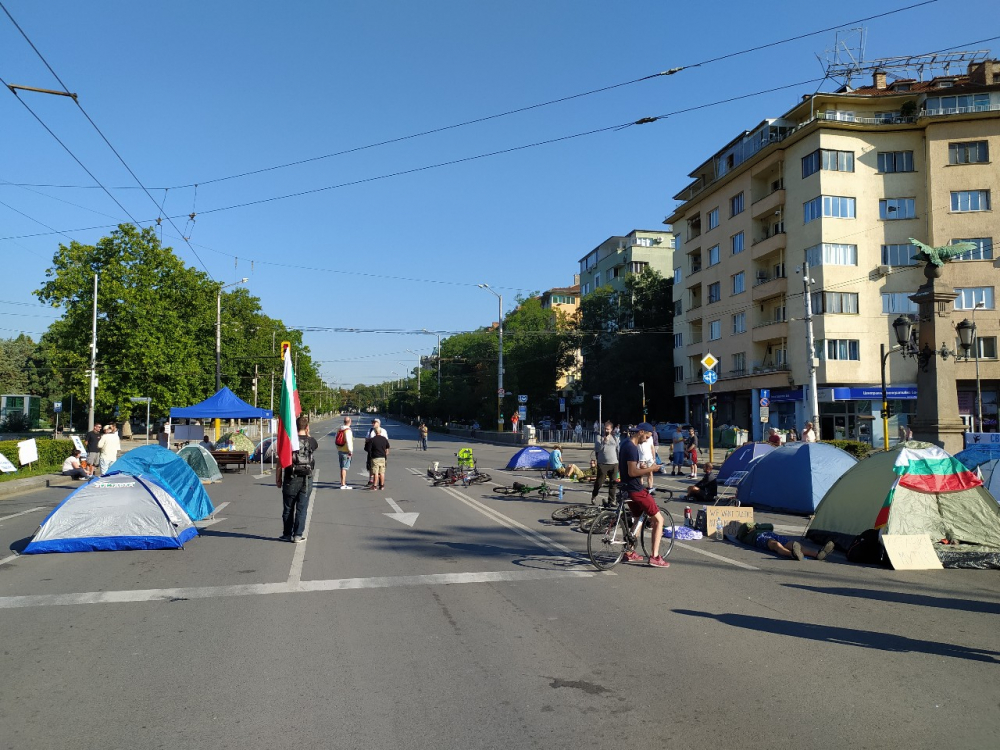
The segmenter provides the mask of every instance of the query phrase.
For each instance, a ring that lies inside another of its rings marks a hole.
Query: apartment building
[[[1000,154],[1000,61],[978,59],[961,75],[889,82],[885,71],[875,71],[870,85],[807,96],[780,118],[768,119],[731,141],[691,173],[692,182],[674,198],[681,202],[665,222],[678,231],[674,268],[675,291],[674,382],[691,421],[702,423],[707,390],[700,361],[708,351],[719,358],[716,423],[738,424],[761,437],[761,390],[769,391],[768,425],[801,429],[806,417],[804,399],[811,356],[816,366],[822,438],[852,438],[882,444],[880,345],[895,346],[892,323],[899,315],[916,315],[916,306],[909,298],[924,280],[908,238],[939,246],[969,239],[976,249],[946,266],[946,275],[959,295],[948,315],[954,324],[974,315],[980,337],[969,360],[953,363],[961,415],[970,423],[978,409],[977,392],[982,393],[983,431],[996,431],[1000,365],[997,358],[998,320],[995,295],[1000,267],[992,246],[1000,226],[992,205],[1000,186],[992,156]],[[897,353],[888,357],[887,379],[892,410],[890,441],[916,411],[916,362]],[[806,292],[803,269],[808,262],[815,348],[808,353],[804,320]],[[957,338],[943,343],[958,352]]]
[[[675,240],[673,231],[641,230],[636,229],[623,236],[610,237],[579,260],[579,279],[581,296],[585,296],[605,285],[609,285],[619,291],[624,290],[624,277],[630,273],[640,273],[648,267],[668,279],[673,272],[673,260]]]
[[[578,277],[574,277],[574,285],[567,287],[553,288],[541,293],[541,305],[543,309],[552,310],[553,324],[559,323],[561,318],[568,323],[576,324],[579,318],[580,288]],[[558,375],[556,389],[566,396],[567,391],[573,390],[576,383],[580,381],[582,366],[582,356],[580,350],[575,349],[573,364]]]

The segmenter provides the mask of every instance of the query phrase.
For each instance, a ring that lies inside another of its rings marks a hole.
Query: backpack
[[[343,429],[338,431],[338,433],[335,439],[335,445],[339,447],[343,447],[347,444],[347,440],[346,435],[347,429]]]
[[[849,562],[865,564],[875,564],[892,568],[891,564],[880,539],[878,529],[869,529],[856,536],[848,549],[846,557]]]
[[[292,476],[311,476],[314,462],[313,455],[314,451],[311,439],[305,436],[301,436],[299,449],[293,453],[291,470]]]

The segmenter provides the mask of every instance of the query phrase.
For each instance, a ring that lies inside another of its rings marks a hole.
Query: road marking
[[[205,520],[193,522],[197,529],[203,529],[211,526],[222,521],[227,520],[226,517],[216,517],[212,516]]]
[[[291,583],[242,584],[225,586],[108,591],[67,594],[31,595],[0,597],[0,609],[93,604],[121,604],[156,601],[169,602],[197,599],[278,594],[294,594],[327,591],[367,589],[413,586],[528,581],[558,578],[589,578],[595,576],[596,572],[531,570],[527,571],[504,571],[469,573],[458,573],[320,580]]]
[[[298,584],[301,579],[302,570],[304,563],[305,552],[310,525],[313,514],[315,492],[316,492],[315,484],[318,480],[320,475],[320,469],[315,470],[314,484],[309,497],[304,533],[306,540],[295,545],[295,549],[292,563],[286,584],[294,586]]]
[[[1,517],[0,518],[0,522],[1,522],[20,516],[39,511],[46,509],[43,505],[38,507],[16,513]]]
[[[747,570],[760,570],[757,567],[713,553],[685,543],[675,541],[675,546],[689,550],[717,560],[722,561]]]
[[[400,522],[410,527],[413,527],[419,515],[417,512],[403,512],[401,508],[394,502],[392,498],[386,497],[386,500],[395,512],[382,514]]]
[[[575,559],[586,560],[586,556],[572,550],[544,535],[531,529],[482,503],[473,499],[450,487],[444,487],[444,491],[479,512],[524,537],[548,553],[557,556],[563,556],[567,555]]]
[[[417,476],[423,476],[424,472],[420,470],[413,468],[408,468],[407,470],[411,473]]]
[[[216,506],[210,516],[213,517],[220,511],[230,504],[230,501],[226,501]]]
[[[11,555],[5,558],[0,559],[0,566],[1,566],[16,559],[21,556],[16,553]]]

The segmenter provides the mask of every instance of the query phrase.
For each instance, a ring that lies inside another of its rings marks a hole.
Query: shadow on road
[[[1000,615],[1000,603],[951,598],[940,598],[917,594],[889,591],[876,591],[857,588],[808,586],[799,584],[784,584],[787,588],[791,588],[818,593],[896,603],[988,614]]]
[[[729,613],[717,615],[693,610],[674,609],[677,614],[716,620],[725,625],[755,631],[828,643],[836,643],[887,652],[904,653],[919,653],[998,664],[1000,652],[917,639],[881,632],[772,619],[762,617]]]

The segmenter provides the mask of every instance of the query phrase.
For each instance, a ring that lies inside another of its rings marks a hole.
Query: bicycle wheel
[[[491,481],[491,477],[489,474],[480,472],[475,475],[470,481],[470,483],[480,484],[481,483],[486,483]]]
[[[603,511],[593,520],[588,536],[588,554],[592,563],[600,570],[609,570],[621,561],[625,553],[627,528],[624,518],[620,519],[615,511]]]
[[[579,528],[583,531],[588,532],[594,520],[604,509],[599,506],[586,506],[584,510],[579,515]]]
[[[433,481],[432,485],[436,487],[439,486],[450,485],[455,483],[455,480],[450,477],[443,477]]]
[[[644,521],[643,527],[640,533],[640,542],[644,553],[647,557],[651,556],[652,550],[652,530],[651,523],[648,517]],[[673,533],[669,536],[664,535],[660,542],[659,552],[661,557],[666,558],[672,551],[674,545],[674,541]],[[674,529],[674,524],[673,517],[666,508],[661,507],[660,511],[664,516],[664,529]]]
[[[577,518],[582,510],[588,506],[577,504],[572,504],[560,508],[552,512],[551,516],[554,521],[567,522]]]

